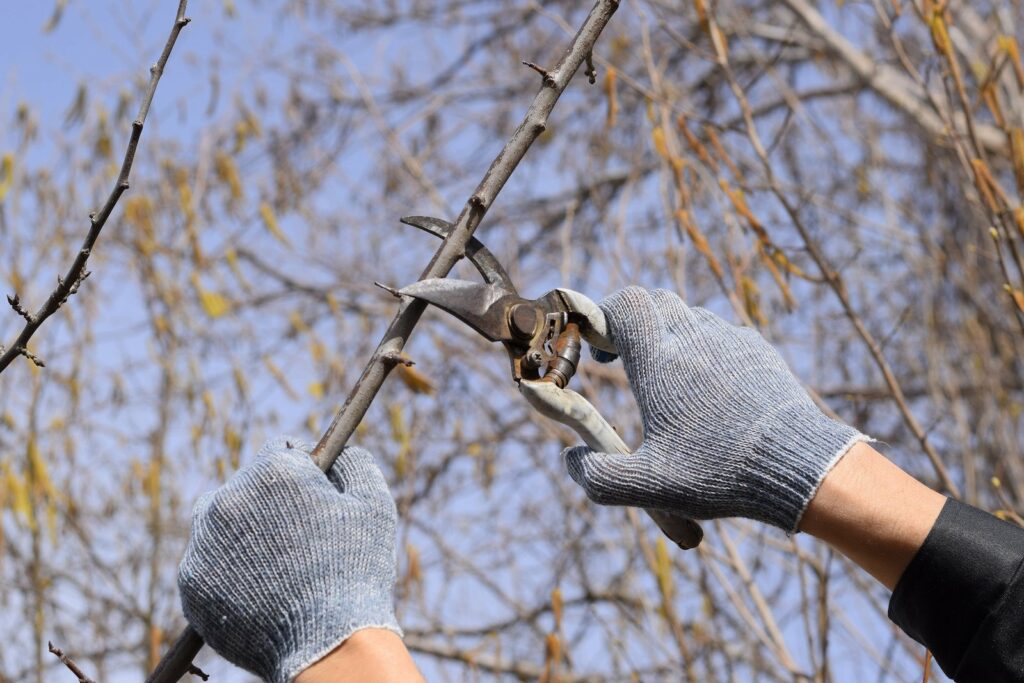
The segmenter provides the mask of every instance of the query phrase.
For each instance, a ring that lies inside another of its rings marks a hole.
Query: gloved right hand
[[[794,534],[805,509],[827,473],[855,443],[869,439],[857,430],[827,417],[815,405],[774,348],[754,329],[734,326],[705,309],[687,306],[674,292],[628,287],[601,302],[611,340],[622,360],[642,417],[644,440],[642,446],[630,455],[599,453],[583,446],[564,451],[570,475],[596,503],[667,509],[695,519],[743,517],[764,521]],[[594,354],[600,361],[612,358],[605,354]]]

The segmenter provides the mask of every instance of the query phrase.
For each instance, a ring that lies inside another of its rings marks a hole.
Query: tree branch
[[[54,654],[78,679],[80,683],[96,683],[95,680],[86,675],[72,659],[63,652],[60,648],[56,647],[49,640],[47,644],[50,653]]]
[[[545,74],[543,84],[530,106],[524,119],[489,168],[457,218],[451,235],[443,242],[422,274],[421,279],[444,277],[464,254],[465,246],[500,191],[537,137],[545,130],[547,118],[571,79],[590,54],[599,36],[618,7],[618,0],[598,0],[557,65]],[[391,367],[385,360],[402,349],[427,305],[420,300],[406,299],[400,305],[399,310],[350,395],[313,451],[313,456],[325,472],[333,464],[380,389]]]
[[[598,38],[619,5],[618,0],[598,0],[556,66],[545,73],[543,83],[518,128],[493,161],[456,220],[452,231],[439,248],[422,274],[421,279],[444,277],[464,255],[466,245],[497,196],[533,143],[546,128],[547,118],[574,75],[591,54]],[[406,298],[401,303],[397,313],[352,391],[315,448],[312,455],[322,470],[327,471],[341,453],[348,439],[362,419],[395,363],[427,305],[423,301]],[[187,670],[187,666],[202,647],[202,638],[188,626],[147,679],[146,683],[168,683],[178,680]]]
[[[5,349],[0,346],[0,374],[4,371],[17,356],[24,356],[39,366],[45,365],[38,357],[28,351],[27,343],[45,320],[55,313],[69,298],[77,292],[81,284],[90,274],[85,268],[94,245],[110,215],[124,192],[129,188],[129,177],[142,131],[158,84],[181,29],[191,21],[185,15],[187,0],[180,0],[172,29],[160,57],[150,70],[150,81],[136,118],[133,123],[124,159],[113,189],[101,209],[90,214],[90,228],[71,266],[63,277],[58,277],[58,284],[34,315],[22,307],[17,293],[7,298],[10,304],[26,321],[26,325],[12,346]]]

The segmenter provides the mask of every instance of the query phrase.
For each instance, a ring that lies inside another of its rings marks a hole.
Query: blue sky
[[[1,64],[0,121],[8,121],[20,101],[28,102],[40,118],[43,132],[59,127],[79,85],[84,83],[111,108],[122,84],[147,77],[146,70],[162,46],[172,18],[173,3],[118,0],[100,3],[73,0],[57,29],[48,34],[42,31],[53,11],[52,2],[7,2],[0,26]],[[301,28],[290,22],[286,30],[277,29],[271,10],[249,11],[246,4],[236,18],[226,16],[222,1],[192,3],[189,14],[196,20],[184,31],[157,96],[147,130],[173,130],[173,135],[188,145],[192,134],[217,120],[223,108],[207,113],[209,98],[209,61],[215,54],[220,63],[222,103],[236,91],[245,92],[247,54],[277,50],[284,54],[304,39]],[[362,42],[339,36],[354,63],[361,67],[384,61],[412,37],[403,35],[401,27],[390,35],[380,36],[373,42]],[[549,194],[554,176],[533,175],[532,182],[542,190],[518,178],[501,199],[507,203],[514,191]],[[456,593],[451,609],[453,617],[472,617],[464,605],[471,604],[472,595]],[[224,665],[206,654],[219,680],[243,680],[240,674],[224,676]],[[465,187],[449,187],[447,200],[455,207],[465,195]],[[370,159],[346,159],[355,176],[360,168],[369,168]],[[143,349],[126,344],[112,358],[138,353],[143,358]],[[440,31],[432,39],[438,43],[457,42],[457,36],[443,36]],[[466,491],[467,508],[473,506],[478,492]],[[147,139],[144,134],[139,163],[145,163]],[[34,152],[41,157],[52,152],[44,143]],[[115,148],[120,155],[123,136],[115,132]],[[557,285],[554,270],[547,281],[535,285]],[[119,316],[113,314],[106,325],[116,329]],[[428,254],[433,245],[424,237],[422,252]],[[490,244],[497,252],[515,245]],[[130,309],[133,301],[127,294],[123,308]],[[472,116],[468,108],[452,115]],[[428,70],[434,64],[424,59],[422,69]],[[247,38],[259,35],[259,43]],[[296,417],[304,412],[301,408],[294,411]],[[375,341],[378,329],[370,332]]]

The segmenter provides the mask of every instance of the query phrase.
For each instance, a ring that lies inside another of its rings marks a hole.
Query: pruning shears
[[[397,294],[423,300],[455,316],[490,341],[502,343],[509,357],[511,374],[521,393],[533,408],[543,415],[572,428],[590,448],[601,452],[629,454],[630,450],[614,429],[584,396],[566,387],[580,363],[582,339],[606,353],[615,353],[603,312],[593,301],[584,295],[569,289],[554,289],[536,299],[524,299],[501,264],[483,244],[473,237],[466,249],[466,256],[482,276],[483,283],[443,278],[425,279],[398,290]],[[703,530],[694,520],[667,511],[648,508],[648,513],[668,537],[683,549],[695,548],[703,539]],[[451,224],[436,218],[416,216],[400,219],[404,223],[443,238],[451,232]]]

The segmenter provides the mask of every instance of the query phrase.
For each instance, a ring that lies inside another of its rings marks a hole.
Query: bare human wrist
[[[356,632],[324,657],[300,673],[295,679],[295,683],[336,683],[350,681],[373,681],[377,683],[415,683],[423,680],[401,638],[393,631],[377,628],[366,628]]]
[[[830,544],[864,569],[891,590],[927,536],[946,501],[944,496],[922,484],[864,442],[853,446],[825,478],[801,519],[800,529]]]

